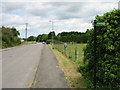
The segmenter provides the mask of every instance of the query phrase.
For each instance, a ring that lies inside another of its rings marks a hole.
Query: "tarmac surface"
[[[65,79],[64,74],[59,68],[58,62],[57,62],[56,58],[50,48],[46,45],[39,43],[37,44],[33,44],[29,45],[19,46],[11,48],[9,48],[2,50],[2,59],[0,62],[1,65],[2,63],[1,71],[2,69],[2,78],[1,77],[0,79],[2,79],[2,84],[2,88],[28,88],[32,86],[32,88],[68,88],[68,86]],[[0,52],[1,54],[1,50]]]
[[[41,58],[37,71],[34,84],[33,87],[34,88],[68,88],[68,86],[66,82],[66,80],[64,76],[64,74],[59,68],[58,62],[57,62],[56,58],[50,48],[46,46],[44,46],[43,53],[42,51]]]
[[[19,46],[15,47],[2,50],[2,88],[28,88],[32,82],[35,76],[36,69],[40,60],[40,56],[44,45],[40,44],[33,44],[29,45]]]

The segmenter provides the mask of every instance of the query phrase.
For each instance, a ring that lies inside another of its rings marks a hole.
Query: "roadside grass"
[[[2,49],[2,40],[0,40],[0,49]]]
[[[66,50],[66,55],[62,55],[64,54],[62,47],[63,49],[63,46],[59,46],[59,52],[58,49],[54,49],[56,48],[51,45],[48,45],[52,50],[56,57],[58,61],[60,69],[63,71],[66,78],[69,86],[72,88],[86,88],[86,84],[84,79],[82,75],[78,72],[77,71],[78,66],[84,62],[82,62],[83,56],[83,48],[87,45],[83,44],[76,44],[72,45],[69,46],[68,44],[68,50]],[[78,59],[76,61],[73,59],[68,57],[69,53],[69,47],[71,50],[70,49],[71,53],[72,56],[74,52],[72,51],[77,47],[75,46],[79,47],[78,50],[79,48],[78,52],[79,51]]]
[[[32,41],[26,41],[28,42],[25,41],[23,42],[21,42],[21,44],[15,46],[11,46],[13,47],[25,45],[34,44],[36,42]],[[2,48],[2,42],[0,45],[0,49],[6,49],[4,48]],[[11,48],[12,47],[8,47],[6,48]]]
[[[54,45],[55,50],[56,49],[68,58],[74,62],[77,63],[78,66],[82,65],[83,63],[84,54],[83,49],[85,48],[86,44],[68,44],[66,49],[65,49],[63,44],[58,44]]]
[[[28,41],[26,42],[25,40],[23,43],[22,41],[20,45],[22,45],[33,44],[36,42],[32,41]]]

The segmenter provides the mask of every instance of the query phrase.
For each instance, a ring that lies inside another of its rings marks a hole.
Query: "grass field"
[[[55,48],[68,58],[73,61],[79,64],[82,64],[83,62],[84,51],[82,50],[85,48],[86,44],[68,44],[66,49],[65,49],[63,44],[55,44],[54,47]]]
[[[80,73],[78,72],[77,71],[78,66],[79,66],[83,64],[83,55],[84,57],[83,53],[84,55],[83,49],[85,48],[86,44],[68,44],[66,50],[66,52],[63,45],[64,44],[59,44],[57,45],[58,44],[54,45],[54,47],[50,45],[49,45],[53,51],[59,63],[59,65],[61,69],[64,73],[65,77],[67,78],[68,84],[69,84],[71,88],[86,88],[86,84],[84,79]]]

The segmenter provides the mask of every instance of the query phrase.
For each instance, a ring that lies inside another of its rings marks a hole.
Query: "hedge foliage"
[[[115,9],[111,11],[106,13],[102,16],[98,16],[97,14],[96,18],[97,22],[105,22],[106,24],[106,26],[104,27],[97,27],[97,32],[96,30],[97,36],[97,42],[96,46],[97,46],[96,52],[97,56],[97,60],[96,67],[97,71],[96,75],[97,83],[97,88],[120,88],[120,10]],[[93,50],[94,50],[93,44],[94,46],[94,40],[93,33],[94,35],[93,29],[91,29],[90,34],[89,40],[87,44],[86,49],[84,51],[84,66],[80,67],[79,68],[78,70],[82,73],[86,80],[88,87],[89,88],[93,88],[93,81],[94,63],[94,59],[93,59],[94,54]]]
[[[36,37],[34,36],[29,36],[27,40],[28,41],[36,41]]]
[[[2,43],[2,48],[5,48],[15,46],[21,44],[21,41],[19,37],[17,36],[21,34],[14,28],[2,27],[1,26],[0,32],[2,32],[2,40],[0,40]]]

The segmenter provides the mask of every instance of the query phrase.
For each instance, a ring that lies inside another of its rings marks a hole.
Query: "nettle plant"
[[[116,88],[120,87],[120,10],[116,10],[116,9],[106,13],[102,16],[98,16],[97,14],[96,18],[97,22],[104,22],[107,24],[103,27],[97,27],[96,34],[97,34],[96,39],[97,37],[96,52],[97,59],[96,68],[97,69],[96,76],[96,82],[97,88]],[[88,88],[93,88],[93,82],[94,64],[94,45],[94,36],[93,38],[94,31],[95,30],[91,29],[89,37],[89,40],[86,47],[84,51],[84,65],[78,69],[83,75],[85,78],[87,82]]]

